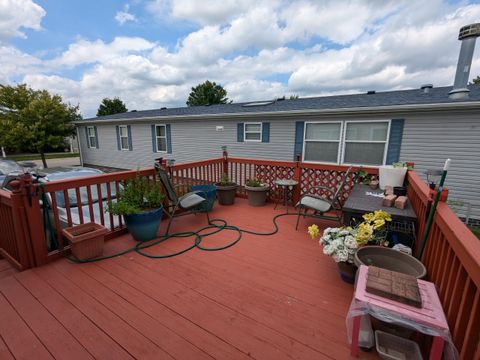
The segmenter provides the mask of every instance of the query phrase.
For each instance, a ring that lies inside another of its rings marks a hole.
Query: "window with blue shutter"
[[[244,142],[244,123],[237,123],[237,142]]]
[[[133,150],[132,138],[132,134],[131,127],[129,124],[127,127],[128,143],[128,150],[131,151]]]
[[[303,121],[297,121],[295,124],[295,140],[294,149],[293,160],[296,160],[296,156],[300,154],[300,158],[302,158],[303,146],[304,132],[305,122]]]
[[[386,164],[390,165],[391,164],[399,161],[400,157],[400,153],[403,135],[404,123],[404,119],[391,119],[390,132],[386,161]]]
[[[151,125],[151,129],[152,149],[153,152],[170,153],[172,152],[171,137],[171,131],[170,124],[157,124],[155,125]]]
[[[88,149],[89,148],[96,148],[100,147],[97,145],[99,144],[98,139],[98,134],[96,126],[88,126],[85,128],[85,132],[87,144]]]
[[[266,122],[263,122],[262,125],[262,142],[267,143],[269,142],[270,136],[270,123]]]
[[[172,143],[171,130],[171,126],[170,124],[166,124],[166,128],[167,146],[167,153],[171,154],[172,152]]]

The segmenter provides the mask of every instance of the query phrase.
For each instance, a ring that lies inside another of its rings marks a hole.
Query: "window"
[[[120,145],[120,149],[123,150],[129,150],[129,141],[128,130],[127,126],[123,125],[124,126],[119,126],[119,131]]]
[[[166,126],[164,125],[155,125],[156,145],[156,151],[159,152],[166,152],[167,150]]]
[[[244,137],[245,141],[256,141],[261,142],[262,140],[262,123],[245,123],[244,128]]]
[[[321,123],[306,123],[304,139],[304,161],[338,163],[342,128],[342,122],[323,122]]]
[[[389,133],[389,121],[351,122],[346,121],[345,127],[343,158],[342,163],[353,164],[382,165],[385,161],[387,145],[387,141]]]
[[[92,148],[96,148],[97,147],[97,143],[96,134],[95,130],[93,126],[89,126],[87,127],[88,147]]]

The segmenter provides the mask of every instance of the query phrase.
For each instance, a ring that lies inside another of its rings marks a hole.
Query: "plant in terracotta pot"
[[[265,205],[267,193],[269,189],[269,185],[261,182],[258,178],[251,179],[247,179],[245,187],[248,197],[248,202],[250,206],[256,207]]]
[[[221,181],[215,184],[217,191],[217,195],[219,204],[224,205],[231,205],[234,203],[236,191],[238,186],[236,183],[231,181],[227,173],[223,173]]]
[[[165,198],[160,184],[151,184],[147,185],[146,179],[137,175],[134,179],[126,180],[120,197],[118,201],[109,203],[107,211],[115,215],[123,215],[127,229],[137,241],[147,241],[156,238],[163,212],[163,202]]]

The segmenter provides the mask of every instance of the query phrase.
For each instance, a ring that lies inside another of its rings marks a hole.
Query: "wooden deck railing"
[[[47,183],[44,187],[27,183],[21,184],[12,192],[0,190],[0,254],[20,270],[41,265],[58,257],[66,245],[61,234],[62,227],[93,220],[109,227],[108,237],[114,237],[125,230],[121,218],[104,212],[104,203],[119,197],[122,182],[139,174],[150,182],[156,181],[154,168],[137,171],[128,171]],[[450,327],[454,341],[463,359],[480,359],[480,242],[458,218],[445,203],[440,203],[427,242],[423,259],[428,271],[428,279],[436,284]],[[236,158],[229,158],[224,153],[225,157],[172,166],[169,170],[175,183],[186,185],[185,191],[190,185],[219,183],[223,173],[227,172],[231,179],[240,185],[237,196],[246,196],[244,188],[247,179],[255,177],[271,185],[270,200],[275,200],[278,195],[275,183],[276,178],[289,178],[299,181],[294,198],[302,193],[314,191],[314,186],[336,187],[343,177],[347,166],[303,163],[299,161],[290,162]],[[409,171],[407,179],[409,199],[418,217],[417,238],[421,239],[430,207],[429,188],[415,172]],[[52,205],[51,212],[59,249],[49,252],[43,222],[41,200],[43,191],[49,196]],[[354,183],[352,173],[341,196],[341,201],[345,200]],[[64,213],[60,217],[58,199],[64,200]],[[83,207],[78,207],[73,216],[72,203],[85,203]],[[371,174],[377,174],[376,168],[366,168]]]

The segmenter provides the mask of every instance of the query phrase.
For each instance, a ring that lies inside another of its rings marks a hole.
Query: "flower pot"
[[[126,226],[128,230],[136,241],[148,241],[156,238],[157,234],[160,224],[163,212],[163,205],[162,207],[146,212],[138,214],[125,215],[124,218]]]
[[[357,269],[358,268],[354,265],[356,264],[345,262],[338,262],[337,264],[342,280],[347,283],[352,284],[355,282],[355,276]]]
[[[245,188],[247,192],[249,205],[252,206],[257,207],[265,205],[266,199],[266,194],[269,189],[269,186],[267,185],[255,187],[251,187],[246,185]]]
[[[379,166],[379,184],[381,189],[384,190],[386,186],[399,187],[403,186],[404,180],[408,169],[403,167],[399,168],[396,168],[391,165]]]
[[[238,186],[237,184],[227,185],[220,185],[220,183],[215,184],[215,185],[217,189],[217,195],[219,204],[224,205],[230,205],[234,204],[236,192],[236,190]]]
[[[103,252],[104,242],[104,236],[107,230],[104,226],[92,222],[65,228],[62,231],[63,235],[67,238],[71,245],[71,252],[78,260],[86,260],[101,256]]]
[[[426,275],[426,268],[421,262],[414,257],[405,253],[390,248],[379,246],[364,246],[366,247],[359,248],[355,254],[354,259],[356,266],[365,265],[369,266],[371,265],[413,276],[419,279],[423,279]]]

